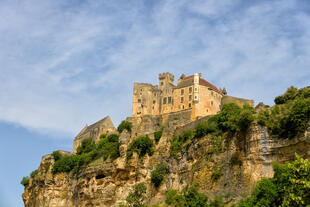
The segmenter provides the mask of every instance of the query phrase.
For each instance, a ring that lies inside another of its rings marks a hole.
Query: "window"
[[[166,104],[167,102],[167,97],[164,97],[163,100],[163,104]]]
[[[155,102],[157,101],[153,100],[153,104],[157,103]]]
[[[192,87],[189,88],[189,93],[192,93]]]
[[[181,97],[181,103],[185,102],[184,101],[184,97]]]
[[[181,89],[181,95],[184,95],[184,89]]]
[[[185,108],[183,104],[182,107],[183,110]]]
[[[213,106],[213,101],[211,101],[211,105]]]
[[[152,108],[154,111],[154,106]]]
[[[198,88],[195,88],[195,91],[198,91]]]
[[[213,96],[213,91],[211,91],[211,95]]]
[[[138,99],[138,103],[141,103],[141,99]]]
[[[191,103],[189,103],[189,108],[191,108]]]
[[[197,100],[197,96],[195,96],[195,100]]]
[[[193,100],[192,99],[192,95],[189,95],[189,101]]]
[[[143,90],[141,87],[140,91],[142,92]]]
[[[172,97],[168,97],[168,104],[171,104],[172,102]]]
[[[159,83],[161,84],[162,87],[164,83],[163,82]]]

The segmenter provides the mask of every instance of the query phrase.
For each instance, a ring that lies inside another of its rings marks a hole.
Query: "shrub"
[[[151,181],[157,189],[158,186],[159,187],[164,178],[165,175],[168,171],[168,166],[164,164],[160,164],[156,166],[155,170],[152,171],[151,176]]]
[[[218,196],[216,196],[215,199],[210,202],[209,207],[224,207],[225,205],[223,200],[222,197]]]
[[[54,151],[52,154],[52,155],[54,158],[55,162],[62,158],[62,156],[60,152],[58,151]]]
[[[174,157],[176,156],[178,152],[181,152],[183,144],[183,143],[178,140],[179,139],[175,137],[175,139],[174,137],[170,147],[170,155]]]
[[[21,184],[25,187],[27,187],[29,184],[29,177],[27,176],[25,177],[23,177],[20,183]]]
[[[146,135],[147,136],[141,136],[138,138],[137,138],[130,143],[127,150],[127,159],[130,159],[132,156],[134,151],[135,152],[139,155],[140,158],[144,156],[146,153],[151,156],[153,153],[153,143],[151,139]]]
[[[262,111],[258,114],[258,122],[260,125],[267,126],[269,133],[277,136],[283,138],[292,138],[303,133],[307,129],[308,123],[310,120],[310,98],[302,98],[309,96],[304,92],[300,92],[301,95],[291,96],[294,97],[298,97],[295,99],[289,99],[285,104],[277,105],[271,110],[267,109]]]
[[[154,134],[155,142],[158,143],[162,135],[163,131],[161,130],[159,131],[154,132]]]
[[[309,160],[302,158],[296,154],[297,159],[293,162],[282,165],[273,162],[274,174],[273,178],[264,178],[258,182],[254,190],[250,196],[244,200],[239,204],[240,207],[261,206],[306,206],[310,205],[310,164]]]
[[[211,176],[212,180],[216,181],[217,180],[223,175],[222,170],[221,168],[215,168],[212,173]]]
[[[120,156],[119,151],[119,136],[116,134],[112,134],[108,136],[103,138],[99,141],[97,145],[97,149],[99,154],[102,155],[105,160],[110,157],[113,160],[119,157]]]
[[[85,139],[81,142],[83,143],[77,148],[77,154],[81,154],[86,153],[93,151],[96,147],[96,145],[92,138],[87,138],[89,139]]]
[[[96,159],[103,157],[105,160],[109,158],[113,160],[119,157],[119,149],[118,134],[111,134],[109,135],[102,135],[98,143],[96,145],[91,138],[83,140],[81,145],[78,149],[76,155],[70,155],[61,156],[57,151],[53,153],[54,159],[56,160],[52,170],[53,173],[67,172],[71,172],[75,174],[82,168],[86,166],[91,162]]]
[[[35,170],[31,172],[30,177],[33,178],[36,176],[37,176],[38,172],[38,170]]]
[[[165,199],[166,204],[167,204],[173,207],[189,207],[193,206],[198,207],[208,207],[207,200],[209,199],[203,194],[198,192],[198,186],[196,185],[192,186],[194,187],[189,188],[187,187],[182,190],[182,192],[179,192],[171,189],[166,191],[166,201]]]
[[[125,120],[123,120],[119,125],[117,129],[120,134],[125,128],[128,132],[131,132],[132,127],[132,123]]]
[[[145,203],[144,205],[144,200],[146,199],[145,195],[146,191],[146,187],[144,183],[140,183],[135,185],[133,191],[129,192],[128,197],[127,195],[126,200],[127,202],[129,207],[146,207]]]

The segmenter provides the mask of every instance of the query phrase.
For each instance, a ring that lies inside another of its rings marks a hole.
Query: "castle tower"
[[[172,84],[173,86],[174,79],[174,75],[170,74],[172,73],[167,72],[165,73],[163,73],[159,74],[159,82],[160,90],[162,91],[166,88],[171,86]]]

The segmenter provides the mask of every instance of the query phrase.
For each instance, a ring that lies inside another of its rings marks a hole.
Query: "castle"
[[[204,79],[203,79],[201,74],[196,73],[190,76],[186,76],[182,74],[178,81],[176,87],[174,84],[174,76],[170,73],[166,72],[166,73],[159,74],[159,87],[146,83],[134,83],[132,109],[132,116],[135,117],[149,115],[155,116],[158,115],[162,115],[187,110],[191,110],[191,120],[193,121],[198,119],[198,118],[218,113],[221,109],[221,105],[230,102],[234,102],[239,105],[247,104],[253,106],[253,101],[228,96],[225,88],[222,90],[218,88]]]
[[[174,76],[170,73],[166,72],[166,73],[159,74],[159,86],[146,83],[134,83],[132,109],[132,116],[125,119],[137,127],[135,130],[137,135],[150,134],[162,124],[169,123],[170,121],[179,120],[179,126],[183,125],[207,116],[217,114],[221,109],[222,105],[229,103],[234,103],[240,106],[247,104],[253,107],[254,103],[253,100],[244,99],[228,96],[225,87],[223,90],[218,88],[204,79],[203,79],[201,74],[196,73],[190,76],[186,76],[182,74],[178,81],[176,87],[174,84]],[[107,134],[117,132],[109,116],[89,126],[87,124],[75,138],[74,143],[74,153],[76,153],[77,148],[84,139],[91,137],[96,141],[98,141],[101,134]],[[154,125],[159,126],[154,128]]]

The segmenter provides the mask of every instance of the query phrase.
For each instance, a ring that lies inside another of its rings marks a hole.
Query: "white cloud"
[[[309,17],[295,1],[260,1],[253,4],[243,5],[235,1],[174,1],[174,0],[158,2],[150,7],[144,0],[133,4],[115,1],[104,3],[90,1],[74,5],[68,5],[62,1],[42,1],[34,0],[21,3],[7,1],[0,3],[0,80],[2,84],[0,91],[0,119],[43,132],[77,134],[85,123],[89,124],[109,114],[116,123],[130,115],[132,86],[134,81],[156,83],[158,72],[171,71],[178,78],[181,73],[191,74],[195,72],[202,72],[204,77],[219,87],[227,86],[229,94],[266,102],[271,105],[273,96],[280,94],[290,85],[301,87],[309,83],[309,63],[310,45],[309,36],[310,32]]]

